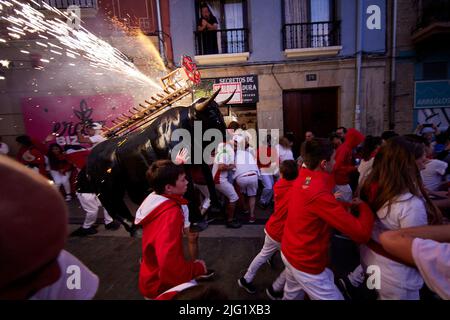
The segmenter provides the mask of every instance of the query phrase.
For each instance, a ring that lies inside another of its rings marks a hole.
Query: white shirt
[[[427,216],[424,201],[420,198],[409,193],[405,193],[397,197],[392,203],[389,210],[386,204],[376,213],[377,216],[372,233],[372,239],[379,243],[379,235],[383,232],[389,230],[397,230],[403,228],[413,227],[427,225]],[[371,265],[376,265],[380,267],[382,276],[382,280],[394,286],[410,290],[420,290],[423,284],[423,280],[418,270],[399,263],[389,259],[374,252],[366,246],[362,244],[361,249],[361,258],[362,264],[365,269]],[[383,284],[381,284],[381,291],[383,288]]]
[[[413,240],[412,249],[412,253],[413,259],[428,287],[439,295],[443,299],[450,300],[450,243],[439,243],[435,241],[417,238]]]
[[[358,171],[360,174],[358,182],[358,186],[363,186],[361,185],[365,182],[364,181],[370,173],[371,172],[374,160],[374,158],[373,156],[370,160],[366,161],[363,159],[359,165],[358,167]]]
[[[448,164],[442,160],[432,159],[427,161],[425,165],[425,169],[421,171],[421,174],[424,185],[426,188],[432,191],[438,191],[440,185],[442,184]]]
[[[242,150],[238,149],[236,152],[236,161],[235,159],[236,169],[233,175],[233,179],[235,179],[240,176],[245,174],[253,172],[257,174],[259,173],[259,169],[257,165],[257,162],[255,158],[252,154],[252,153],[247,150]]]
[[[99,278],[80,261],[75,256],[64,250],[62,250],[58,258],[61,274],[60,278],[54,283],[40,290],[29,299],[31,300],[92,300],[96,293],[99,285]]]
[[[6,143],[2,142],[0,142],[0,154],[7,155],[9,152],[9,147]]]
[[[235,153],[232,146],[227,143],[220,143],[217,148],[213,166],[212,173],[214,180],[216,184],[227,181],[228,179],[229,170],[224,170],[219,172],[218,168],[219,164],[223,164],[228,165],[235,164]]]
[[[100,134],[95,134],[94,136],[90,136],[89,139],[93,145],[92,147],[94,147],[98,144],[108,139],[105,138],[105,137]]]
[[[293,154],[291,149],[287,148],[285,148],[279,144],[278,143],[275,147],[276,150],[279,157],[279,162],[281,163],[286,160],[294,160]]]

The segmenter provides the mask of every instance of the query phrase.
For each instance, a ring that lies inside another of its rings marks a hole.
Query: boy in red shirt
[[[280,168],[281,179],[278,180],[274,186],[274,201],[275,199],[274,211],[265,226],[265,233],[266,233],[264,245],[260,252],[253,260],[244,276],[238,280],[238,285],[243,288],[248,292],[252,294],[256,292],[256,289],[252,283],[258,269],[273,256],[273,254],[280,250],[281,241],[283,233],[284,225],[286,219],[291,187],[298,174],[298,168],[295,160],[286,160],[281,163]],[[273,284],[265,291],[271,299],[276,299],[282,297],[283,288],[285,284],[285,271],[283,271]]]
[[[184,224],[183,210],[187,210],[187,201],[181,196],[186,192],[188,183],[183,168],[168,160],[160,160],[153,163],[147,172],[147,178],[154,191],[144,201],[136,213],[135,224],[143,226],[142,251],[142,261],[139,276],[139,288],[144,297],[152,299],[169,289],[193,279],[202,279],[212,276],[213,272],[207,270],[205,263],[201,260],[190,261],[186,260],[183,254],[182,236]]]
[[[303,299],[305,291],[311,300],[342,300],[343,296],[334,283],[334,277],[332,271],[327,268],[329,244],[332,228],[336,229],[348,236],[357,243],[366,243],[370,238],[374,219],[373,214],[367,204],[356,199],[353,203],[359,208],[359,217],[355,217],[350,213],[337,201],[333,195],[334,180],[331,174],[334,162],[334,151],[330,141],[323,139],[315,139],[305,145],[305,162],[306,168],[302,168],[291,189],[290,201],[281,246],[281,255],[286,267],[286,282],[283,299],[286,300]]]

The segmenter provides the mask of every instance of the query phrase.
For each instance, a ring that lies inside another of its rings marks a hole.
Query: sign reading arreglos
[[[243,76],[229,77],[206,79],[204,80],[211,80],[214,82],[213,87],[223,87],[228,88],[227,84],[229,84],[235,88],[241,87],[241,93],[242,91],[241,98],[241,102],[230,102],[233,103],[251,104],[259,102],[258,85],[258,79],[257,75],[245,75]],[[237,85],[238,82],[241,85]],[[238,93],[238,90],[235,92]]]

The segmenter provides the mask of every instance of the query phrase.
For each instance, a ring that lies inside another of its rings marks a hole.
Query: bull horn
[[[196,111],[202,111],[216,98],[219,93],[221,89],[220,88],[214,92],[208,99],[200,103],[196,103],[195,106]]]
[[[223,107],[226,106],[227,103],[231,100],[234,95],[236,91],[236,88],[231,95],[226,99],[223,101],[219,103],[219,107]]]

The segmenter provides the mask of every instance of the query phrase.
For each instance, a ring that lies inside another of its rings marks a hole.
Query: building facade
[[[214,82],[216,89],[222,83],[227,93],[234,87],[227,84],[242,82],[241,86],[234,84],[244,97],[231,106],[231,112],[249,127],[264,129],[280,129],[280,134],[292,133],[301,141],[306,131],[311,130],[319,136],[326,136],[338,126],[358,127],[367,134],[379,134],[389,126],[388,122],[390,50],[390,8],[385,1],[362,1],[326,0],[320,1],[298,0],[212,0],[207,2],[218,23],[217,31],[211,31],[217,36],[217,44],[212,52],[203,44],[202,33],[197,28],[203,3],[196,1],[170,0],[171,34],[175,60],[184,54],[193,56],[201,71],[202,78]],[[257,90],[252,92],[253,99],[245,99],[249,85],[247,78],[257,85]]]

